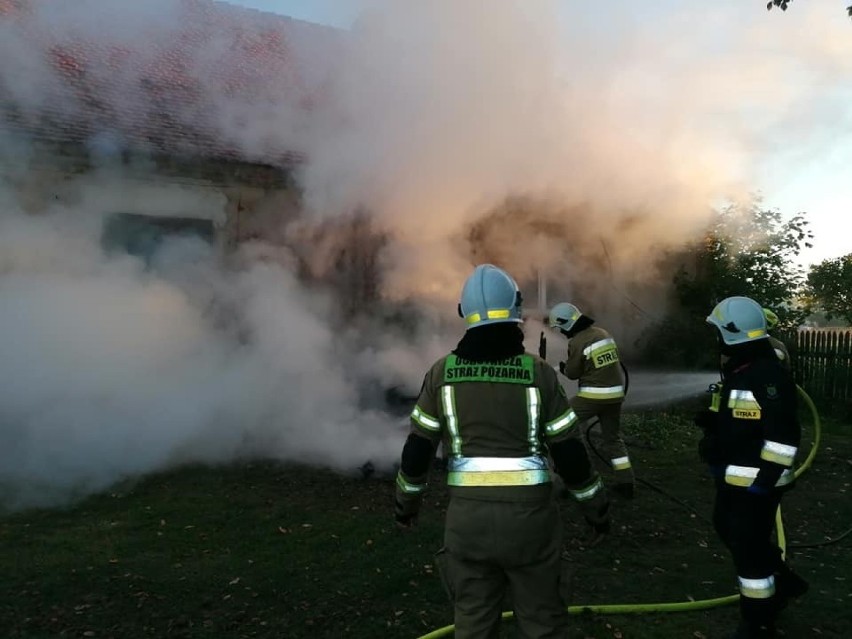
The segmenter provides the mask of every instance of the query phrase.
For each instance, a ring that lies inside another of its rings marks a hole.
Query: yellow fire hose
[[[702,610],[739,602],[739,594],[708,599],[660,603],[626,604],[576,605],[566,608],[570,614],[592,613],[605,614],[626,614],[678,612]],[[810,411],[813,421],[814,437],[811,448],[807,457],[794,473],[797,478],[811,466],[817,453],[821,437],[821,421],[815,405],[810,397],[801,387],[797,386],[798,392]],[[776,513],[776,531],[778,544],[782,552],[782,556],[786,556],[786,540],[780,506]],[[449,636],[454,632],[454,625],[447,625],[418,638],[421,639],[436,639]],[[505,620],[513,617],[513,611],[502,612],[501,618]]]

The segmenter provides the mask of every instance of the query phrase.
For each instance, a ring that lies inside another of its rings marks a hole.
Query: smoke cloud
[[[357,202],[374,211],[394,238],[386,281],[388,294],[452,297],[474,257],[495,259],[528,283],[540,269],[548,273],[558,294],[578,297],[604,316],[617,318],[630,308],[606,280],[635,291],[661,275],[655,265],[663,251],[695,236],[706,222],[711,208],[724,198],[745,199],[760,185],[761,167],[776,154],[786,156],[824,134],[826,121],[835,119],[848,92],[827,88],[827,79],[850,78],[848,27],[836,6],[802,6],[785,15],[734,1],[684,9],[682,3],[664,2],[641,9],[629,2],[608,3],[606,8],[553,0],[532,3],[516,1],[373,1],[352,29],[320,135],[314,139],[304,177],[308,206],[317,214],[335,215]],[[659,302],[659,289],[644,299]]]
[[[332,299],[305,290],[289,272],[277,263],[248,257],[243,267],[226,271],[218,265],[209,246],[197,240],[179,240],[162,248],[151,266],[128,256],[106,259],[99,241],[102,220],[96,201],[85,201],[73,209],[60,207],[36,217],[5,207],[0,217],[0,369],[0,497],[7,507],[49,503],[104,488],[115,480],[186,461],[225,461],[240,456],[258,455],[294,459],[351,470],[370,459],[388,465],[400,451],[402,429],[398,418],[373,409],[362,390],[366,379],[393,385],[418,385],[422,358],[412,346],[402,356],[391,346],[372,339],[370,358],[362,348],[348,347],[327,320]],[[93,193],[109,196],[115,183],[91,184]]]
[[[788,144],[810,144],[822,129],[811,124],[842,113],[842,95],[818,90],[821,82],[850,74],[849,42],[833,12],[804,4],[782,21],[744,8],[662,12],[652,28],[626,14],[553,0],[371,1],[349,32],[290,42],[299,64],[279,70],[288,81],[251,95],[226,90],[217,71],[234,60],[225,36],[199,41],[187,67],[171,71],[200,79],[213,98],[178,112],[180,122],[205,124],[204,131],[177,140],[184,152],[209,142],[235,149],[248,160],[265,159],[283,146],[308,158],[299,175],[304,212],[296,217],[270,204],[257,238],[223,260],[217,249],[197,239],[168,240],[150,261],[104,250],[102,236],[107,214],[124,211],[212,220],[221,231],[228,222],[226,197],[216,189],[159,180],[153,163],[126,172],[113,165],[129,141],[56,82],[37,34],[51,33],[66,45],[87,41],[110,47],[112,65],[90,67],[119,125],[139,110],[139,76],[176,36],[188,3],[171,0],[141,3],[88,0],[72,3],[41,0],[26,31],[16,21],[0,20],[0,92],[20,105],[14,121],[26,125],[48,110],[58,121],[86,123],[86,143],[101,168],[83,177],[61,176],[21,127],[0,131],[0,332],[0,504],[9,508],[54,504],[104,488],[119,479],[189,461],[219,462],[258,454],[352,469],[367,460],[390,465],[399,453],[404,427],[384,403],[387,387],[415,394],[427,366],[454,342],[460,329],[452,317],[462,280],[475,262],[494,261],[513,271],[534,306],[532,283],[539,271],[548,274],[552,295],[569,296],[615,331],[628,335],[643,321],[625,295],[650,307],[666,286],[655,265],[664,251],[699,232],[714,201],[748,193],[760,159]],[[328,280],[355,249],[369,253],[370,274],[349,271],[331,287]],[[306,85],[317,102],[307,111],[280,87]],[[345,291],[372,283],[377,292],[373,300],[347,299]],[[793,54],[785,44],[800,31],[811,34]]]

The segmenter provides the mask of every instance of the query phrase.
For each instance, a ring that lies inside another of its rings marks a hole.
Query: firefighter
[[[458,312],[466,324],[466,332],[452,353],[438,360],[426,373],[417,403],[411,414],[411,430],[403,449],[395,494],[395,521],[402,529],[415,525],[435,448],[440,441],[450,455],[447,479],[450,497],[445,524],[444,546],[436,556],[440,574],[454,604],[455,637],[467,639],[498,637],[504,595],[510,595],[520,634],[529,639],[562,638],[568,636],[561,522],[551,479],[549,458],[595,534],[604,536],[609,530],[609,503],[602,481],[592,467],[578,432],[578,420],[552,367],[539,357],[525,352],[521,327],[521,294],[512,276],[490,264],[477,266],[463,286]]]
[[[775,637],[775,618],[789,598],[804,594],[808,584],[785,564],[780,550],[771,539],[777,509],[785,492],[792,488],[794,480],[793,464],[800,443],[801,431],[797,415],[797,391],[790,373],[782,366],[769,341],[763,309],[755,300],[744,297],[730,297],[719,303],[706,319],[716,329],[722,354],[727,358],[722,369],[722,382],[716,388],[710,408],[696,416],[696,422],[705,432],[698,449],[701,457],[710,467],[717,483],[713,517],[715,530],[731,554],[739,582],[741,622],[732,639],[749,639]]]
[[[768,339],[773,348],[776,355],[786,369],[791,371],[791,360],[789,352],[784,342],[769,334]],[[770,309],[764,307],[763,312],[766,319],[767,331],[770,332],[777,326],[779,319],[777,315]]]
[[[616,342],[608,332],[595,324],[594,320],[580,311],[575,305],[563,302],[554,306],[549,314],[548,322],[550,327],[559,330],[568,340],[567,359],[559,364],[560,372],[571,380],[578,380],[578,392],[570,401],[582,424],[597,416],[601,428],[603,443],[602,452],[612,466],[615,475],[613,490],[624,497],[632,498],[634,494],[634,473],[628,451],[620,433],[620,421],[622,406],[625,396],[625,381]]]

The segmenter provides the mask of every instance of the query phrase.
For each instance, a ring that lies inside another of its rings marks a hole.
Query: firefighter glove
[[[559,370],[562,374],[567,376],[565,372],[566,363],[564,361],[560,361],[562,362],[559,362]]]

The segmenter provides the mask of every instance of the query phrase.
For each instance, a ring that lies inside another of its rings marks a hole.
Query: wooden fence
[[[790,348],[796,382],[800,385],[816,400],[835,400],[841,402],[852,402],[852,329],[802,329],[784,340]]]

